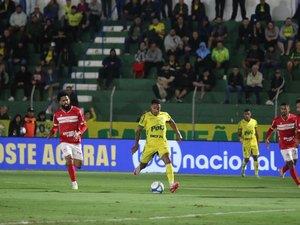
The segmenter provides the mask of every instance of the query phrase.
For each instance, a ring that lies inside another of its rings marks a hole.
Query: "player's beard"
[[[71,105],[69,104],[65,104],[67,105],[63,105],[61,106],[64,111],[69,111],[71,109]]]

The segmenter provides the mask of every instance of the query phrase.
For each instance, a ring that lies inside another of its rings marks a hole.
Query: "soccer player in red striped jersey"
[[[48,138],[51,138],[59,129],[60,137],[60,148],[66,161],[66,165],[68,169],[69,175],[72,182],[72,189],[77,190],[78,186],[76,179],[76,174],[75,167],[81,169],[83,157],[82,152],[81,137],[86,129],[86,122],[83,115],[81,111],[78,107],[70,105],[70,100],[66,92],[62,91],[57,95],[57,99],[61,107],[54,115],[53,120],[53,126],[49,135],[48,134]]]
[[[297,186],[300,188],[300,183],[295,167],[298,157],[298,150],[296,146],[296,123],[297,117],[293,114],[290,113],[290,106],[286,103],[282,103],[280,107],[281,115],[277,117],[273,120],[272,124],[267,133],[266,140],[266,145],[269,149],[269,140],[273,132],[277,130],[279,137],[279,143],[280,151],[284,160],[286,164],[282,169],[278,169],[282,177],[289,168],[289,170],[291,175]]]
[[[296,147],[298,147],[300,140],[300,99],[297,99],[296,104],[297,117],[296,130]]]

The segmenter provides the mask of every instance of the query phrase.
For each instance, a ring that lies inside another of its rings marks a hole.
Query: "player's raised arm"
[[[269,142],[269,140],[274,131],[274,130],[271,126],[268,130],[265,142],[267,149],[269,149],[270,140]]]
[[[133,154],[138,150],[139,146],[139,142],[142,130],[143,130],[143,127],[139,125],[136,130],[135,135],[135,144],[131,149],[132,154]]]
[[[174,120],[172,119],[171,118],[169,122],[168,120],[168,122],[172,128],[176,133],[178,141],[181,142],[182,138],[182,136],[179,130],[178,129],[176,124]]]

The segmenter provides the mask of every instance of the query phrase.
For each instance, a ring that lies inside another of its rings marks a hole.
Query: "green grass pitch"
[[[0,171],[0,225],[39,224],[74,224],[87,225],[96,224],[133,225],[162,224],[166,225],[185,224],[226,225],[255,225],[300,224],[300,189],[295,185],[290,177],[283,179],[276,177],[263,177],[259,179],[250,176],[243,178],[236,176],[218,176],[186,175],[176,174],[175,179],[180,181],[181,187],[173,194],[169,193],[166,174],[141,174],[136,177],[128,173],[109,173],[78,171],[77,176],[79,191],[72,190],[67,171]],[[150,185],[155,179],[163,182],[165,186],[165,192],[161,194],[150,194]]]

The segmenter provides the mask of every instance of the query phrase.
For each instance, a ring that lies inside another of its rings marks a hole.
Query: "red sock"
[[[69,176],[70,176],[72,182],[76,181],[76,173],[75,169],[74,164],[69,164],[68,167]]]
[[[287,164],[284,164],[286,165],[282,168],[282,172],[285,173],[289,168]]]
[[[297,173],[294,167],[293,167],[291,168],[290,169],[290,173],[293,179],[298,186],[300,183],[300,181],[299,181]]]

